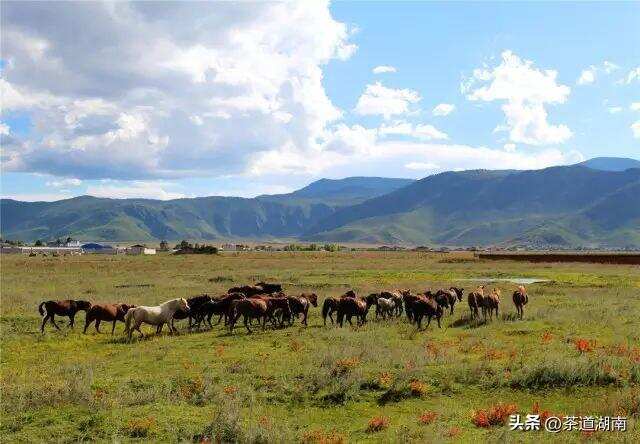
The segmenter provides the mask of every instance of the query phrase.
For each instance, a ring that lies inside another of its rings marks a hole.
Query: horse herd
[[[213,329],[212,318],[218,316],[216,326],[224,319],[224,323],[232,333],[241,316],[248,333],[256,320],[265,330],[268,324],[274,327],[291,326],[297,318],[306,327],[310,306],[318,307],[318,296],[314,293],[303,293],[298,296],[289,296],[284,293],[281,284],[260,282],[256,284],[230,288],[226,294],[215,298],[204,294],[187,299],[181,298],[173,299],[157,306],[138,306],[124,303],[110,304],[93,304],[89,301],[79,300],[44,301],[37,307],[42,318],[41,329],[42,334],[48,321],[59,330],[55,320],[55,315],[69,317],[69,326],[73,328],[75,316],[78,311],[86,311],[84,334],[93,322],[98,333],[101,321],[112,322],[112,335],[118,321],[125,323],[125,335],[131,338],[134,330],[144,337],[140,328],[142,324],[156,325],[156,333],[160,333],[166,323],[171,332],[178,332],[173,321],[188,319],[188,329],[199,328],[203,323]],[[447,289],[414,294],[409,290],[384,291],[359,297],[352,289],[337,297],[328,297],[324,300],[321,311],[325,327],[327,320],[342,327],[345,320],[351,325],[355,316],[357,325],[363,325],[371,308],[375,306],[375,318],[387,319],[406,315],[407,320],[422,330],[422,323],[426,318],[428,327],[432,319],[436,318],[439,328],[441,319],[446,310],[453,316],[455,304],[463,300],[464,288],[451,287]],[[499,315],[500,290],[495,288],[487,295],[482,285],[468,294],[467,299],[472,319],[479,319],[481,314],[485,321]],[[528,302],[528,296],[524,286],[519,286],[513,294],[512,299],[516,308],[518,317],[522,320],[524,307]]]

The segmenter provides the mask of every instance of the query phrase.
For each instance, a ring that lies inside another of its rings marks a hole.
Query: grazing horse
[[[229,325],[230,333],[232,333],[236,323],[240,316],[243,316],[243,321],[248,333],[253,333],[249,326],[250,320],[254,318],[263,319],[265,323],[266,321],[268,306],[266,301],[260,298],[243,298],[234,300],[231,302],[229,316]]]
[[[516,305],[517,313],[519,320],[523,318],[524,311],[524,307],[528,302],[528,295],[524,286],[520,285],[517,290],[513,294],[513,300],[515,307]]]
[[[38,310],[42,317],[41,332],[44,333],[44,328],[47,321],[49,319],[56,329],[61,330],[55,322],[55,315],[62,316],[68,316],[70,320],[68,325],[73,329],[75,316],[78,311],[88,311],[91,307],[91,302],[82,300],[62,300],[58,301],[50,300],[39,303]]]
[[[471,313],[471,319],[479,318],[479,309],[482,309],[483,315],[486,320],[486,313],[484,303],[484,285],[482,285],[477,288],[477,290],[468,294],[468,303]]]
[[[258,282],[255,286],[262,288],[263,292],[269,294],[275,293],[279,293],[283,291],[282,285],[280,284],[274,283]]]
[[[492,292],[485,298],[484,303],[485,307],[488,312],[491,320],[493,317],[493,313],[495,309],[496,320],[498,317],[499,311],[500,297],[501,291],[495,287]]]
[[[83,333],[86,334],[87,330],[91,323],[95,321],[95,328],[98,333],[100,333],[99,328],[101,321],[112,322],[112,330],[111,334],[114,334],[117,321],[124,322],[125,315],[129,309],[137,307],[134,305],[120,303],[115,304],[95,304],[87,311]]]
[[[426,296],[428,297],[418,297],[412,304],[412,314],[414,319],[417,324],[418,330],[421,330],[422,319],[426,316],[428,320],[427,326],[428,328],[433,317],[437,318],[438,327],[441,328],[440,320],[442,316],[443,312],[442,306],[438,304],[435,298]]]
[[[125,332],[130,339],[134,330],[137,330],[142,338],[144,335],[140,329],[141,324],[144,323],[157,326],[157,334],[161,331],[163,325],[166,323],[172,332],[177,332],[171,322],[175,314],[179,309],[188,313],[190,309],[187,300],[183,298],[176,298],[168,301],[158,306],[139,306],[132,309],[128,310],[125,316]]]
[[[322,314],[324,324],[326,327],[326,319],[328,316],[332,324],[334,323],[333,315],[332,317],[333,312],[337,312],[339,301],[343,298],[349,297],[354,298],[356,297],[356,293],[352,290],[350,290],[345,293],[339,297],[328,297],[323,301]]]
[[[176,312],[172,320],[171,328],[175,329],[173,322],[175,320],[180,320],[188,318],[188,328],[191,329],[193,325],[197,324],[199,326],[202,319],[199,318],[199,307],[213,299],[208,294],[203,294],[187,299],[188,306],[190,307],[189,313],[181,310]]]
[[[288,296],[287,299],[288,299],[291,311],[291,316],[289,319],[289,324],[293,326],[294,319],[301,314],[303,315],[302,321],[301,321],[303,325],[307,326],[308,310],[311,305],[317,308],[317,295],[314,293],[306,294],[308,293],[303,293],[299,296]]]
[[[450,287],[450,290],[438,290],[436,293],[436,298],[443,297],[447,299],[448,305],[450,308],[450,315],[453,315],[454,311],[454,307],[456,303],[462,301],[464,288]]]

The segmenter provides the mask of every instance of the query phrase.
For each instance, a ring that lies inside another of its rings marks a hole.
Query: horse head
[[[463,293],[464,289],[463,288],[451,287],[450,290],[453,290],[455,293],[458,300],[458,301],[462,301],[463,297]]]
[[[317,307],[317,296],[315,293],[311,293],[311,294],[306,295],[310,303],[315,307]]]
[[[179,309],[187,313],[191,312],[190,311],[190,308],[186,299],[184,298],[180,298],[178,301],[178,305]]]
[[[83,310],[88,311],[91,307],[92,305],[90,301],[80,300],[76,301],[76,303],[78,310]]]

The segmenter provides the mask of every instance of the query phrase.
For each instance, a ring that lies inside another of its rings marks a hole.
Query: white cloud
[[[635,68],[631,69],[627,75],[625,83],[630,84],[636,81],[640,81],[640,66]]]
[[[586,85],[594,83],[596,78],[596,70],[595,66],[591,66],[591,67],[582,71],[581,74],[576,83],[579,85]]]
[[[633,134],[633,137],[636,138],[640,139],[640,121],[636,121],[631,125],[631,129]]]
[[[290,3],[172,3],[116,2],[38,3],[20,2],[3,4],[3,59],[7,61],[0,82],[3,111],[17,110],[29,116],[33,124],[31,133],[9,146],[3,143],[3,168],[7,171],[33,172],[64,176],[137,180],[239,174],[250,170],[254,157],[276,150],[288,150],[303,158],[319,149],[318,144],[330,126],[342,116],[342,111],[332,104],[323,87],[323,66],[333,59],[346,60],[357,48],[349,41],[352,30],[332,17],[327,1]]]
[[[635,111],[640,111],[640,102],[635,102],[630,105],[630,110]]]
[[[412,170],[425,171],[438,169],[440,167],[436,164],[427,162],[410,162],[406,164],[405,163],[405,168]]]
[[[10,133],[10,127],[4,123],[2,122],[0,122],[0,135],[4,135],[8,136]]]
[[[505,124],[509,131],[509,137],[512,142],[523,143],[531,145],[545,145],[562,143],[572,137],[572,131],[565,125],[553,125],[548,122],[545,104],[560,104],[565,102],[570,93],[570,88],[557,83],[557,72],[553,70],[541,70],[534,68],[533,62],[521,59],[510,51],[503,51],[501,64],[491,69],[486,68],[475,70],[473,78],[465,84],[469,92],[468,99],[474,101],[493,101],[497,100],[506,102],[502,107],[506,120]],[[471,91],[479,82],[481,86]]]
[[[411,137],[422,140],[446,140],[449,138],[447,134],[437,129],[433,126],[428,124],[420,124],[414,125],[405,121],[396,121],[389,125],[383,123],[378,129],[378,135],[381,137],[392,135],[402,135]]]
[[[604,61],[603,64],[603,70],[604,70],[606,74],[610,74],[615,71],[619,69],[620,67],[616,64],[612,62],[608,61]]]
[[[393,73],[398,71],[395,67],[386,65],[379,65],[381,66],[377,66],[371,71],[375,74],[388,73]]]
[[[81,185],[82,181],[78,179],[74,178],[62,178],[64,179],[59,179],[46,182],[46,186],[51,187],[57,188],[61,188],[71,186],[76,187]]]
[[[503,147],[505,151],[510,152],[515,152],[516,150],[516,145],[512,143],[508,143],[503,146]]]
[[[455,105],[451,104],[442,103],[440,104],[439,104],[433,109],[432,114],[435,116],[444,116],[448,115],[454,111],[455,109]]]
[[[137,198],[165,200],[176,199],[186,197],[183,193],[173,191],[169,191],[164,188],[171,185],[161,181],[130,181],[126,182],[105,180],[96,185],[90,185],[87,187],[86,194],[96,197],[115,198],[119,199],[130,198]]]
[[[611,114],[616,114],[622,111],[623,109],[622,107],[618,106],[613,106],[615,107],[610,107],[606,110]]]
[[[379,81],[375,83],[367,85],[355,108],[356,113],[362,115],[382,115],[386,120],[395,115],[408,114],[410,105],[418,102],[421,98],[417,92],[409,89],[396,89],[383,86]]]

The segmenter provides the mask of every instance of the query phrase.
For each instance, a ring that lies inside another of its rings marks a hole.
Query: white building
[[[127,250],[127,254],[134,255],[155,255],[157,250],[153,248],[149,248],[144,245],[140,245],[138,244],[136,245],[130,246]]]

